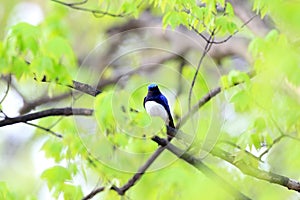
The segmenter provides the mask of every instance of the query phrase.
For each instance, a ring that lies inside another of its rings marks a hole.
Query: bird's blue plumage
[[[159,99],[158,102],[159,103],[162,105],[163,105],[163,107],[168,111],[166,112],[170,113],[170,108],[169,107],[167,98],[165,96],[161,94],[161,95],[158,96]]]
[[[147,95],[144,99],[144,100],[143,104],[145,108],[145,103],[148,101],[153,101],[161,105],[166,111],[168,115],[169,120],[169,124],[168,125],[174,128],[173,118],[172,117],[169,106],[167,98],[161,93],[157,85],[153,83],[148,86],[148,91]]]

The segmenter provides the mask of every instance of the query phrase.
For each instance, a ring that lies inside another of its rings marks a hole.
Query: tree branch
[[[97,188],[81,199],[83,200],[87,200],[92,198],[97,194],[103,191],[104,191],[105,187],[101,187]]]
[[[60,108],[50,109],[42,111],[16,117],[12,118],[6,117],[4,120],[0,121],[0,127],[18,123],[25,122],[33,120],[51,116],[67,116],[74,115],[91,116],[95,110],[83,108],[75,108],[67,107],[65,108]]]
[[[228,162],[236,167],[243,173],[250,176],[258,179],[267,181],[271,183],[277,184],[292,190],[300,192],[300,182],[292,179],[272,172],[268,172],[254,167],[250,165],[243,160],[237,160],[234,156],[227,152],[219,148],[214,147],[210,153],[210,154]],[[234,196],[238,199],[251,199],[246,196],[228,183],[228,182],[219,176],[206,165],[199,159],[185,152],[174,145],[170,143],[165,139],[160,138],[157,136],[153,136],[152,140],[161,146],[158,150],[162,152],[165,148],[166,149],[204,173],[207,176],[215,181],[223,187]],[[124,186],[120,188],[113,186],[109,189],[117,191],[116,192],[121,195],[124,195],[127,190],[135,184],[137,180],[139,180],[149,166],[153,163],[155,159],[153,153],[152,158],[147,161],[145,165],[140,168],[139,172],[136,173]],[[85,200],[90,199],[98,193],[103,191],[105,187],[99,187],[83,198]]]
[[[73,85],[69,85],[69,87],[84,93],[95,97],[96,96],[102,92],[102,91],[97,89],[97,88],[87,84],[83,83],[73,80]]]
[[[215,181],[227,191],[231,194],[238,199],[251,199],[239,191],[235,188],[229,183],[221,177],[219,176],[212,170],[206,165],[202,162],[202,160],[195,157],[187,153],[183,150],[180,149],[166,140],[158,137],[159,136],[155,136],[151,139],[154,141],[158,144],[165,147],[168,150],[178,157],[190,164],[196,168],[204,174],[210,178]]]
[[[272,172],[268,172],[254,167],[248,163],[241,159],[235,159],[235,156],[233,156],[229,153],[223,150],[216,147],[214,147],[210,153],[209,151],[209,153],[226,161],[238,168],[240,171],[247,175],[254,177],[258,179],[267,181],[271,183],[277,184],[287,188],[291,190],[294,190],[300,192],[300,182],[278,174]],[[156,136],[151,139],[160,145],[165,146],[166,146],[167,151],[168,150],[177,156],[186,161],[198,169],[197,165],[201,165],[199,166],[200,168],[202,164],[203,165],[202,161],[189,154],[178,148],[172,144],[168,144],[167,140],[166,140]]]
[[[76,90],[81,92],[95,97],[96,96],[102,92],[103,91],[98,90],[97,88],[92,86],[88,84],[83,83],[73,80],[72,81],[72,85],[62,85]],[[40,81],[43,82],[49,82],[49,81],[45,75]],[[34,80],[39,81],[35,78],[34,76]],[[61,85],[63,84],[61,84],[57,82],[56,83]]]
[[[189,117],[190,117],[197,112],[199,108],[200,108],[205,104],[208,102],[214,97],[221,92],[221,87],[218,87],[211,90],[204,96],[193,106],[189,112],[184,115],[178,123],[176,127],[177,129],[185,123]]]
[[[235,159],[235,156],[230,155],[229,153],[225,151],[218,148],[213,148],[213,149],[210,153],[215,156],[220,158],[230,163],[239,169],[245,174],[254,177],[258,179],[267,181],[271,183],[277,184],[287,188],[291,190],[294,190],[300,192],[300,182],[278,174],[272,172],[268,172],[254,167],[247,162],[241,159]]]
[[[141,166],[138,170],[133,176],[133,177],[128,180],[126,184],[125,183],[122,187],[118,187],[114,185],[109,189],[114,190],[120,195],[123,196],[126,192],[128,190],[140,179],[145,172],[156,159],[165,149],[167,147],[161,146],[160,146],[145,163],[145,164]],[[103,191],[104,189],[103,187],[99,187],[91,192],[82,199],[85,200],[90,199],[93,197],[98,193]]]
[[[145,164],[141,166],[131,179],[129,179],[127,183],[120,188],[119,187],[120,191],[118,192],[120,195],[124,195],[126,191],[134,185],[141,177],[150,166],[156,159],[165,149],[165,147],[161,146],[152,154],[152,155],[146,162]]]
[[[21,108],[19,112],[21,115],[29,112],[39,106],[48,103],[62,100],[70,96],[70,92],[62,94],[52,97],[46,96],[42,96],[42,97],[31,102],[24,102],[24,104],[22,108]]]

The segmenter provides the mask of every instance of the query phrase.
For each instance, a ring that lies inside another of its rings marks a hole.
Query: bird
[[[173,120],[167,98],[161,93],[159,89],[157,84],[153,83],[149,85],[148,86],[148,92],[145,98],[144,97],[143,105],[147,113],[151,116],[157,116],[163,119],[168,129],[168,126],[174,129],[176,129],[175,128]]]

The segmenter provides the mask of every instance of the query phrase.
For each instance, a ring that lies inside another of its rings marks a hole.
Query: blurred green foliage
[[[243,151],[257,152],[266,148],[272,148],[264,157],[265,168],[299,180],[300,154],[299,145],[300,111],[300,86],[299,34],[300,4],[296,1],[271,1],[253,0],[253,7],[262,17],[266,15],[273,20],[276,30],[272,30],[264,38],[252,36],[249,49],[253,59],[252,65],[255,76],[251,77],[246,73],[234,69],[214,82],[220,82],[224,95],[208,103],[180,129],[196,139],[191,147],[180,141],[175,141],[181,147],[201,158],[215,171],[242,192],[254,199],[295,199],[300,197],[297,193],[273,184],[247,176],[221,159],[214,157],[205,152],[216,145],[222,147],[234,156],[235,161],[242,160],[249,165],[259,168],[261,163]],[[63,135],[62,139],[45,136],[42,130],[37,130],[27,147],[43,141],[40,149],[44,152],[46,158],[51,159],[54,164],[32,179],[45,181],[53,198],[80,199],[96,185],[107,186],[116,185],[121,187],[158,147],[150,138],[155,134],[165,137],[163,124],[160,120],[152,119],[143,111],[142,100],[146,93],[146,85],[141,74],[137,74],[128,80],[126,86],[106,87],[104,92],[95,98],[83,97],[79,100],[66,100],[64,103],[82,107],[93,107],[95,111],[95,118],[87,122],[82,118],[63,118],[52,130]],[[78,64],[80,53],[95,46],[97,42],[105,38],[107,29],[113,24],[123,24],[130,17],[138,18],[147,9],[160,17],[164,28],[169,26],[174,29],[182,25],[191,30],[191,25],[199,32],[216,32],[218,37],[235,33],[240,23],[234,13],[232,5],[224,0],[202,1],[207,6],[199,6],[197,1],[189,0],[169,1],[165,0],[137,1],[132,0],[116,1],[99,0],[96,5],[90,4],[91,8],[99,9],[124,16],[119,18],[104,16],[100,22],[92,16],[88,17],[74,10],[68,10],[60,5],[54,5],[51,1],[43,3],[45,18],[38,26],[23,22],[8,27],[1,32],[0,51],[0,74],[5,75],[12,74],[20,85],[30,88],[29,84],[41,84],[29,82],[36,78],[39,82],[46,77],[46,81],[55,85],[44,90],[53,95],[69,89],[60,89],[64,86],[71,85],[80,70]],[[139,182],[126,193],[130,199],[229,199],[233,198],[220,186],[192,167],[168,152],[164,152],[152,165],[149,173],[145,174]],[[16,186],[10,181],[2,181],[0,185],[0,199],[38,199],[38,193],[42,186],[29,185],[25,192],[21,185]],[[182,76],[189,83],[183,86],[182,93],[176,97],[173,110],[176,116],[182,117],[188,109],[187,95],[190,83],[196,70],[187,64],[183,69]],[[247,121],[240,132],[238,125],[230,121],[225,123],[237,132],[231,132],[223,127],[221,108],[224,104],[232,105],[234,115]],[[196,103],[202,96],[208,93],[210,88],[205,80],[212,77],[209,71],[202,70],[194,88],[192,103]],[[177,83],[177,78],[160,69],[152,76],[167,82]],[[97,196],[101,199],[121,199],[115,191],[105,191]],[[38,125],[47,126],[57,122],[53,117],[39,120]],[[229,141],[239,146],[239,149],[225,144],[220,141]],[[225,8],[224,12],[220,14],[215,5]],[[98,127],[94,129],[86,127],[89,123]],[[170,67],[176,68],[176,62],[169,62]],[[112,75],[114,70],[110,69],[105,76]],[[5,3],[7,9],[11,8],[13,4]],[[9,17],[6,13],[4,21]],[[132,113],[131,108],[138,111]],[[0,21],[4,28],[5,22]],[[21,184],[27,184],[22,179]],[[169,90],[176,90],[175,86]]]

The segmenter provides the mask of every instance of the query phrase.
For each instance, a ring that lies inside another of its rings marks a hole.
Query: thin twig
[[[50,0],[52,1],[59,4],[69,7],[76,10],[88,12],[92,13],[95,17],[99,18],[104,16],[119,17],[124,17],[128,16],[132,14],[132,12],[126,13],[118,13],[120,14],[113,13],[106,11],[94,9],[92,9],[79,6],[82,5],[88,2],[88,0],[85,0],[81,2],[70,3],[62,2],[64,1],[54,0]],[[136,7],[140,7],[143,2],[142,0],[141,3]]]
[[[59,138],[60,138],[64,137],[60,134],[56,133],[49,128],[46,128],[39,125],[28,122],[24,122],[25,124],[36,127],[37,128],[38,128],[50,133],[51,134]]]
[[[227,144],[229,145],[240,150],[241,151],[245,152],[246,154],[259,161],[259,162],[263,162],[262,161],[260,157],[257,157],[250,152],[244,149],[243,149],[238,145],[233,142],[225,140],[221,140],[218,142]]]
[[[84,0],[80,2],[67,3],[69,7],[70,6],[82,5],[88,2],[88,0]]]
[[[63,118],[63,116],[62,116],[56,120],[53,124],[48,127],[50,129],[54,128]]]
[[[4,112],[1,108],[0,111],[3,115],[5,120],[6,119],[9,117],[5,114],[7,113],[4,113]],[[3,117],[2,116],[2,118],[3,118]]]
[[[211,90],[196,103],[190,110],[189,112],[184,115],[178,123],[178,126],[176,126],[177,129],[185,123],[189,117],[190,117],[197,112],[200,107],[201,107],[209,101],[210,101],[210,99],[214,97],[221,92],[221,87],[218,87]]]
[[[191,110],[186,113],[177,124],[176,129],[178,129],[184,124],[185,124],[188,119],[194,114],[204,105],[214,97],[220,93],[222,89],[220,88],[222,87],[217,87],[213,89],[212,89],[205,95],[195,104],[194,105],[191,109]],[[250,78],[254,77],[255,76],[255,72],[253,71],[251,71],[247,73]],[[245,82],[237,82],[230,86],[231,87],[233,87],[241,84]]]
[[[226,38],[222,40],[218,41],[210,41],[211,43],[216,44],[221,44],[227,42],[229,40],[235,35],[242,29],[251,22],[254,18],[258,16],[256,13],[255,15],[254,15],[247,20],[240,28],[241,29],[236,30],[233,34],[231,34]],[[190,24],[189,23],[190,28],[194,31],[207,42],[209,42],[209,39],[208,39],[193,26]]]
[[[9,89],[10,89],[11,80],[11,76],[10,74],[7,81],[7,85],[6,90],[4,94],[4,95],[0,101],[0,105],[1,105],[7,96],[8,94]]]
[[[25,97],[22,93],[17,87],[14,83],[14,82],[12,79],[10,83],[10,88],[12,88],[22,99],[25,104],[27,101]],[[6,81],[8,81],[8,78],[4,76],[3,76],[0,78]]]
[[[279,143],[282,139],[286,137],[300,142],[300,138],[294,137],[290,135],[286,134],[282,134],[274,140],[272,144],[270,144],[268,148],[263,152],[262,152],[259,157],[261,160],[263,156],[269,152],[270,152],[270,151],[274,146],[275,144]]]
[[[178,83],[176,93],[176,98],[182,93],[182,89],[183,85],[182,80],[183,75],[182,74],[184,66],[185,66],[186,62],[184,59],[181,59],[181,61],[178,67],[179,68],[178,71]]]
[[[190,112],[191,108],[191,101],[192,91],[195,84],[198,73],[199,73],[200,67],[202,63],[204,58],[210,49],[212,45],[211,41],[215,40],[214,39],[214,36],[215,30],[213,30],[206,44],[203,52],[198,63],[196,71],[193,78],[191,86],[189,91],[188,102],[188,107]]]

